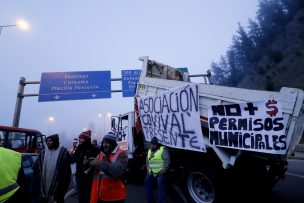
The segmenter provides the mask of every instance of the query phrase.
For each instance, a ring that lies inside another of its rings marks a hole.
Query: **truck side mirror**
[[[115,131],[116,130],[115,125],[115,119],[113,117],[111,120],[111,127],[112,131]]]

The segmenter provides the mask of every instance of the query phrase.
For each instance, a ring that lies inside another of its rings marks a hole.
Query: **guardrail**
[[[296,144],[295,150],[293,151],[298,152],[304,153],[304,144],[298,144],[297,146]]]

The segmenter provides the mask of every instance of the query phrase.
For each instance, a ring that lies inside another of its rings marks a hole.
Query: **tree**
[[[213,78],[213,82],[218,85],[225,84],[230,73],[229,72],[228,64],[223,56],[220,57],[220,62],[218,63],[212,62],[211,66],[211,70]]]
[[[258,22],[255,21],[251,19],[249,19],[248,33],[248,37],[251,39],[253,46],[252,54],[251,57],[251,61],[253,64],[261,59],[264,48],[266,46],[267,42],[266,42],[264,34]]]
[[[275,63],[279,63],[284,56],[279,50],[269,52],[272,43],[276,36],[284,30],[287,23],[291,20],[298,10],[304,8],[304,0],[261,0],[258,7],[257,16],[256,21],[249,18],[249,25],[247,29],[239,24],[239,27],[236,33],[232,38],[232,44],[227,51],[225,57],[221,56],[218,63],[212,61],[211,70],[214,75],[214,80],[219,84],[236,86],[241,79],[249,72],[251,72],[256,65],[262,58],[265,54],[271,55]]]
[[[287,21],[287,13],[288,13],[285,9],[285,7],[280,0],[264,0],[260,2],[259,7],[257,14],[257,18],[267,41],[272,42],[274,38],[273,36],[282,31],[283,28]]]

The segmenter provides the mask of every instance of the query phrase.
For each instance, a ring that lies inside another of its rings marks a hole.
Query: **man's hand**
[[[158,174],[162,176],[163,175],[165,174],[165,171],[163,170],[161,170]]]
[[[94,167],[98,168],[102,168],[101,167],[103,161],[100,161],[98,158],[90,157],[89,160],[89,164]]]
[[[140,169],[140,170],[144,170],[148,167],[146,165],[142,165]]]
[[[83,164],[86,165],[89,161],[85,155],[84,157]]]

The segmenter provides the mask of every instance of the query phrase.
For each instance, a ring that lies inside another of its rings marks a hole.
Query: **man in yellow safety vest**
[[[28,200],[23,198],[23,186],[25,180],[23,168],[22,169],[21,154],[18,152],[12,151],[12,150],[1,147],[0,148],[0,164],[1,162],[0,172],[1,176],[0,181],[0,203],[26,202]]]
[[[169,154],[164,146],[162,146],[158,143],[158,139],[155,137],[153,137],[150,144],[150,148],[146,159],[147,171],[147,175],[145,181],[147,200],[148,203],[153,203],[154,201],[153,190],[153,184],[154,180],[157,180],[158,196],[158,203],[165,203],[166,201],[165,180],[165,175],[169,167],[170,162],[170,158]]]

